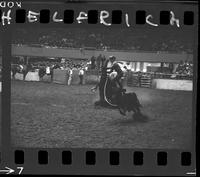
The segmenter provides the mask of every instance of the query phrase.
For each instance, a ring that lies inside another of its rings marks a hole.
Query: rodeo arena
[[[192,101],[193,79],[193,43],[191,35],[184,35],[179,31],[175,33],[171,33],[148,31],[120,29],[107,30],[99,29],[25,29],[19,28],[13,32],[12,41],[11,86],[11,130],[13,146],[24,147],[41,147],[45,148],[56,147],[121,148],[189,148],[192,134]]]

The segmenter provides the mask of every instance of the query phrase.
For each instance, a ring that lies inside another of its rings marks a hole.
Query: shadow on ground
[[[128,126],[133,126],[141,123],[145,123],[149,122],[149,117],[147,115],[141,114],[136,114],[138,115],[134,115],[131,117],[123,116],[121,120],[119,120],[119,119],[112,122],[111,125],[115,125]]]

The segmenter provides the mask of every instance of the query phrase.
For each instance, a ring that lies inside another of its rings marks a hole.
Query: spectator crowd
[[[58,29],[54,30],[38,29],[40,30],[34,29],[34,31],[25,29],[18,29],[14,32],[13,43],[15,44],[22,45],[31,45],[43,47],[69,48],[83,48],[92,47],[96,49],[103,50],[132,50],[139,51],[137,50],[148,51],[154,51],[177,52],[186,52],[191,53],[193,48],[190,33],[186,34],[180,31],[173,32],[153,31],[144,30],[144,31],[139,30],[115,29],[110,30],[102,29]],[[35,35],[29,35],[33,33]]]
[[[187,75],[193,75],[193,63],[188,61],[181,61],[178,65],[177,69],[176,67],[176,73],[175,71],[176,74]]]

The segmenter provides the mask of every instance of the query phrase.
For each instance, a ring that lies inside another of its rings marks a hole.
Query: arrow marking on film
[[[6,174],[10,174],[14,172],[14,170],[8,167],[4,167],[7,169],[3,170],[0,170],[0,174],[2,172],[6,172]]]

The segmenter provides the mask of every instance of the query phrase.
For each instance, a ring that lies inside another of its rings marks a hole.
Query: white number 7
[[[21,169],[20,170],[18,174],[20,175],[22,172],[24,168],[25,167],[17,167],[17,169]]]

